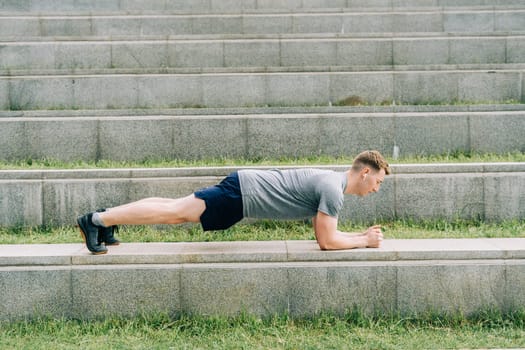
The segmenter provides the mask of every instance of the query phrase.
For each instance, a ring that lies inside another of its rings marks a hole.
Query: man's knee
[[[204,200],[197,198],[192,194],[186,197],[181,198],[175,201],[172,208],[173,212],[172,223],[177,224],[187,222],[200,222],[200,218],[202,214],[206,209],[206,205]]]

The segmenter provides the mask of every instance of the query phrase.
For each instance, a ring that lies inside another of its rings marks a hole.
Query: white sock
[[[92,217],[92,223],[97,226],[106,227],[103,222],[98,212],[95,212]]]

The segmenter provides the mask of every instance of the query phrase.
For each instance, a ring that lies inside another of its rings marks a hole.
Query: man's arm
[[[379,226],[370,227],[365,233],[350,233],[342,232],[337,230],[338,219],[321,212],[319,212],[313,219],[313,226],[318,244],[322,250],[350,249],[371,247],[376,248],[380,246],[383,236]]]

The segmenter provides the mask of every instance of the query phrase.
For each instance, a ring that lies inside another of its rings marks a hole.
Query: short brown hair
[[[367,166],[377,171],[384,169],[385,175],[389,175],[391,172],[390,166],[382,155],[378,151],[372,150],[362,152],[353,160],[352,169],[356,171],[360,171],[363,167]]]

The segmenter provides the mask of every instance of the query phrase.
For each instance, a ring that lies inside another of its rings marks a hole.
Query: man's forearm
[[[354,234],[349,234],[338,231],[328,239],[326,239],[322,242],[318,240],[319,245],[322,250],[330,250],[347,249],[362,248],[366,248],[368,244],[368,240],[366,236],[358,233]]]
[[[351,237],[360,236],[366,235],[366,232],[349,232],[339,231],[338,229],[337,233],[339,234],[346,235]]]
[[[347,249],[373,247],[375,248],[379,247],[382,239],[382,234],[379,226],[373,226],[363,233],[347,233],[337,230],[337,217],[332,217],[319,211],[318,214],[313,221],[313,226],[319,247],[323,250],[328,250]]]

